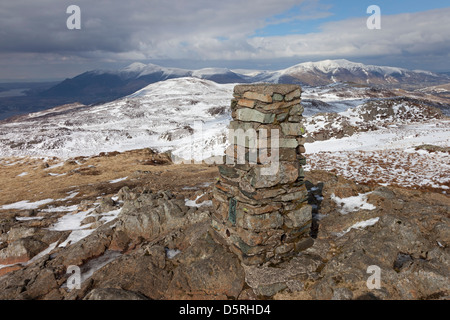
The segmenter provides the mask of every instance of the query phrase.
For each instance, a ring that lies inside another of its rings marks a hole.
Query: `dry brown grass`
[[[164,190],[169,189],[189,196],[194,190],[185,188],[196,186],[200,189],[205,188],[208,183],[213,183],[218,175],[218,171],[215,166],[186,164],[178,165],[167,163],[167,156],[154,154],[149,148],[118,153],[102,154],[98,156],[86,158],[79,157],[65,161],[62,166],[51,168],[53,166],[63,161],[56,158],[49,160],[30,158],[4,158],[0,160],[0,206],[24,200],[33,202],[45,199],[60,199],[66,197],[68,193],[76,191],[78,195],[70,201],[75,204],[85,200],[92,200],[100,196],[113,195],[124,186],[132,188],[141,186],[151,190]],[[109,181],[125,177],[129,177],[125,180],[114,184]],[[18,176],[26,171],[28,175]],[[62,176],[51,176],[56,173]],[[56,201],[51,205],[59,205]],[[44,168],[47,163],[50,168]]]

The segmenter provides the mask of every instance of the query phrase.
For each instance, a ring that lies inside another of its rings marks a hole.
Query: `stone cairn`
[[[214,188],[213,195],[214,212],[212,222],[212,234],[216,240],[226,244],[247,265],[259,265],[268,262],[278,262],[311,246],[314,242],[310,236],[312,217],[312,208],[307,203],[307,190],[304,183],[304,174],[302,166],[306,164],[302,120],[303,109],[300,103],[301,87],[296,85],[280,85],[256,84],[256,85],[235,85],[231,107],[233,120],[230,124],[229,147],[225,150],[224,164],[219,166],[220,177]]]

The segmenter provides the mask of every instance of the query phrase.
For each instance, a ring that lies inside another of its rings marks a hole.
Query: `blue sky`
[[[448,0],[415,1],[404,1],[392,0],[388,1],[376,0],[347,0],[343,1],[319,0],[310,0],[293,7],[281,14],[271,17],[266,20],[269,24],[271,22],[300,16],[300,18],[295,20],[277,24],[270,24],[263,28],[256,30],[254,36],[275,36],[291,34],[303,34],[315,32],[320,32],[321,27],[324,23],[343,20],[358,17],[367,17],[371,16],[365,12],[370,5],[379,5],[382,15],[391,15],[405,13],[412,13],[442,8],[448,8],[450,4]]]
[[[418,1],[351,0],[347,1],[313,0],[134,0],[121,1],[101,0],[16,0],[0,2],[0,79],[28,80],[33,79],[58,79],[76,76],[84,71],[96,69],[118,69],[134,62],[155,63],[163,66],[191,69],[210,67],[261,69],[283,69],[302,62],[330,59],[342,59],[369,64],[435,71],[450,71],[450,2],[438,0]],[[66,25],[68,6],[74,4],[81,8],[81,30],[69,30]],[[366,23],[370,15],[366,12],[369,5],[378,5],[381,10],[381,30],[368,30]]]

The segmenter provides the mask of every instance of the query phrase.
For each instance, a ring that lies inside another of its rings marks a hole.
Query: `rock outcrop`
[[[308,201],[312,208],[314,243],[309,248],[276,264],[246,265],[228,247],[213,240],[211,226],[211,207],[187,207],[171,192],[150,193],[124,187],[119,193],[128,198],[122,205],[124,211],[116,218],[98,228],[82,240],[64,247],[56,247],[47,253],[20,266],[20,270],[12,270],[0,277],[0,299],[90,299],[132,300],[138,299],[448,299],[450,291],[449,272],[450,219],[448,215],[450,204],[447,195],[410,190],[393,187],[361,185],[323,171],[305,173],[305,184],[308,190]],[[148,237],[124,227],[133,221],[146,221],[150,217],[168,219],[165,229],[155,222],[153,228],[148,225]],[[40,229],[16,228],[9,233],[12,243],[28,237],[49,241]],[[70,265],[81,267],[81,289],[68,289],[67,284],[70,274],[65,273]],[[380,288],[368,289],[367,280],[371,274],[366,271],[370,265],[380,267]],[[345,212],[341,203],[359,196],[371,206],[355,206]],[[164,215],[164,207],[177,209],[178,215]],[[376,223],[360,223],[372,220]]]

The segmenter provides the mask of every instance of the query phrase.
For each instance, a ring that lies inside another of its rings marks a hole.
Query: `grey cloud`
[[[260,0],[242,1],[238,0],[216,1],[198,0],[194,1],[176,0],[86,1],[30,1],[18,0],[15,5],[2,3],[0,7],[0,29],[8,31],[0,33],[1,52],[52,52],[103,51],[116,53],[143,49],[148,56],[171,54],[160,50],[187,42],[194,47],[204,41],[210,41],[218,37],[243,37],[252,33],[256,29],[264,26],[264,19],[274,14],[281,13],[299,2],[294,0]],[[81,8],[82,16],[82,30],[67,30],[65,23],[68,16],[65,9],[73,2]]]
[[[0,2],[0,79],[15,74],[14,67],[25,74],[29,70],[38,70],[44,66],[49,75],[58,76],[70,69],[70,73],[122,61],[145,61],[159,59],[250,61],[255,65],[258,60],[275,64],[280,61],[290,61],[297,63],[307,60],[318,60],[326,58],[345,58],[360,61],[365,59],[375,63],[381,60],[386,64],[408,65],[434,69],[450,69],[448,63],[450,44],[450,8],[412,14],[382,15],[382,30],[367,30],[366,17],[328,23],[322,26],[321,32],[305,34],[265,37],[251,37],[255,31],[267,25],[285,22],[286,16],[280,16],[279,21],[273,18],[303,2],[312,9],[287,18],[304,18],[304,14],[311,17],[324,17],[327,13],[327,8],[320,8],[318,0],[233,0],[221,1],[199,0],[150,0],[109,1],[103,0],[90,1],[63,0],[17,0]],[[82,21],[82,30],[67,30],[66,25],[66,8],[72,4],[80,5]]]

